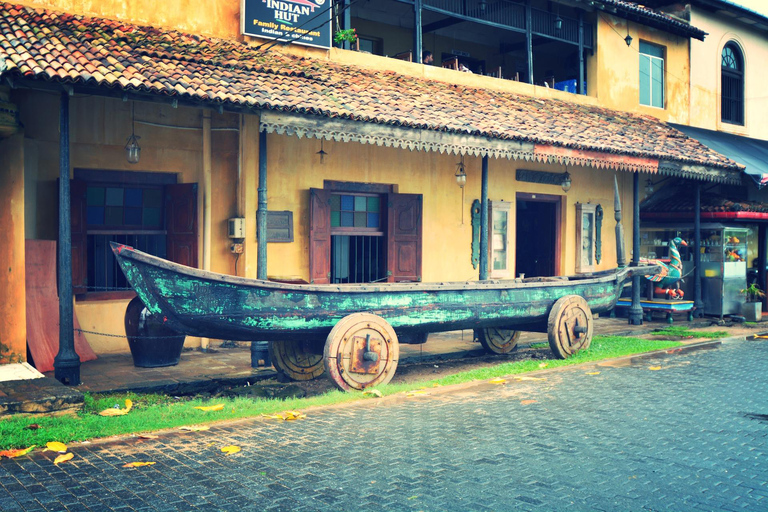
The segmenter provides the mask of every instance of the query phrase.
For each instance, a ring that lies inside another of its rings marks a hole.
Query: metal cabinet
[[[741,304],[745,301],[740,291],[747,286],[747,240],[750,230],[745,227],[736,227],[717,224],[701,224],[700,273],[702,280],[702,298],[705,314],[719,316],[741,313]],[[693,300],[693,244],[694,234],[692,226],[670,225],[656,225],[641,227],[640,259],[669,259],[669,241],[678,236],[687,242],[690,246],[680,248],[684,279],[681,285],[687,299]]]

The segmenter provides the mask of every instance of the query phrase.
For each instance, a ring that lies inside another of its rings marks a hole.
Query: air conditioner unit
[[[245,218],[229,218],[228,221],[228,238],[241,239],[245,238]]]

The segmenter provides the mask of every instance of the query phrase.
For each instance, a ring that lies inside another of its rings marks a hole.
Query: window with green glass
[[[652,44],[644,41],[640,41],[639,46],[639,84],[640,104],[660,108],[664,108],[664,47]]]
[[[376,196],[357,195],[349,194],[332,194],[330,198],[331,222],[331,228],[356,228],[370,230],[379,230],[381,227],[381,204],[380,197]]]

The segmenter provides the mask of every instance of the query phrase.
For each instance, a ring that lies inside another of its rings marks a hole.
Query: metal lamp
[[[566,171],[562,176],[561,186],[564,192],[566,192],[566,193],[570,190],[572,182],[571,179],[571,175]]]
[[[648,178],[645,185],[645,190],[646,196],[649,196],[653,194],[654,190],[654,185],[651,179],[652,178]]]
[[[559,31],[562,29],[563,21],[558,15],[555,20],[554,22],[554,26],[555,30]]]
[[[457,165],[457,169],[455,175],[456,181],[459,187],[463,189],[466,184],[467,176],[465,170],[464,159],[462,154],[461,161]]]
[[[135,135],[134,122],[134,103],[132,103],[132,131],[131,136],[128,137],[127,142],[125,146],[126,154],[127,161],[132,164],[135,164],[139,162],[141,149],[138,143],[139,137]]]

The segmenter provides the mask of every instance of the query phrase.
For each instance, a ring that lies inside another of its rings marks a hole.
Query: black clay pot
[[[138,296],[128,303],[125,316],[125,329],[135,367],[160,367],[178,365],[185,340],[185,335],[176,332],[164,325],[162,318],[149,312]]]

